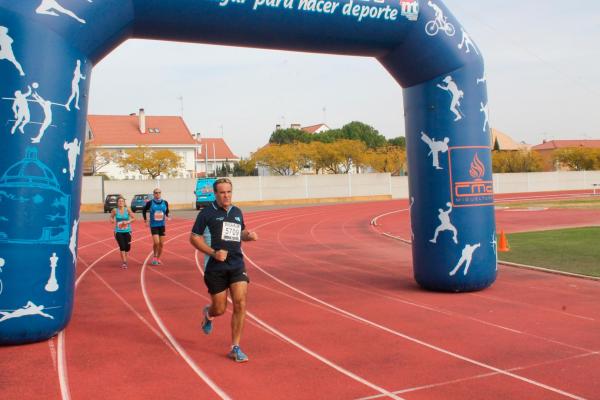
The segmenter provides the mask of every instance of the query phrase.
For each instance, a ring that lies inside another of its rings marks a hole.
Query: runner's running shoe
[[[208,305],[204,307],[203,312],[203,319],[201,327],[202,327],[203,332],[207,335],[211,333],[212,329],[212,322],[213,321],[208,318],[208,313],[210,306]]]
[[[231,350],[228,354],[228,357],[239,363],[246,362],[248,361],[248,356],[241,350],[239,346],[233,346]]]

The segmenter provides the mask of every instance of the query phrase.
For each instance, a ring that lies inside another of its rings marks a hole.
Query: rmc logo
[[[485,154],[490,151],[488,147],[478,146],[469,146],[467,147],[457,147],[449,148],[450,181],[453,206],[458,207],[480,206],[493,205],[493,187],[492,172],[490,167],[486,168],[485,164],[480,158],[480,154]],[[466,158],[464,153],[468,153]]]
[[[419,11],[419,4],[417,0],[400,0],[401,10],[401,15],[404,16],[411,21],[415,21],[418,19]]]

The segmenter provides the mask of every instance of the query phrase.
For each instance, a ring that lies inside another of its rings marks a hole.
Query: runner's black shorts
[[[151,234],[154,235],[165,236],[165,226],[162,226],[158,227],[151,227]]]
[[[120,251],[122,251],[129,252],[131,247],[131,233],[127,232],[115,232],[115,237],[117,242],[119,246]]]
[[[230,285],[237,282],[250,282],[244,266],[233,270],[213,270],[205,271],[204,280],[210,294],[213,295],[224,291],[229,288]]]

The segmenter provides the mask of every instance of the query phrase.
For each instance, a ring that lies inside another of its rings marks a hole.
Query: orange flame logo
[[[485,172],[485,167],[478,157],[478,154],[476,154],[471,164],[471,167],[469,172],[471,177],[475,179],[480,179],[484,176]]]

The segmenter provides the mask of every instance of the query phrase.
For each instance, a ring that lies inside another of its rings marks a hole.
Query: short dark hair
[[[233,186],[231,180],[228,178],[218,178],[213,184],[213,190],[216,194],[217,190],[217,186],[220,184],[225,183],[231,184],[229,185]]]

